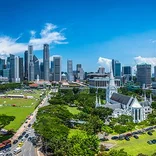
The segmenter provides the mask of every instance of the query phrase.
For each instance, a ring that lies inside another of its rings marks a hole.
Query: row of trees
[[[0,84],[0,92],[3,92],[10,89],[11,90],[15,89],[16,88],[21,88],[21,84],[19,83],[7,83],[5,84]]]

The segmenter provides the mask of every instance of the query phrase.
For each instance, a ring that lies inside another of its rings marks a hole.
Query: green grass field
[[[40,97],[41,91],[36,91],[33,93],[24,93],[24,95],[28,95],[34,96],[34,99],[24,99],[4,98],[0,98],[0,114],[4,114],[12,116],[15,116],[15,120],[10,123],[10,124],[5,127],[5,129],[13,129],[15,132],[20,127],[23,122],[25,122],[26,118],[29,114],[33,112],[36,106],[40,101]],[[10,91],[6,94],[18,94],[22,93],[22,91],[15,93],[15,91]],[[16,106],[17,107],[13,107],[12,104],[15,104]]]
[[[72,107],[66,106],[69,112],[73,114],[74,115],[75,115],[81,112],[81,111],[76,108],[78,107]]]
[[[114,141],[110,140],[112,141],[108,141],[116,144],[117,145],[113,148],[117,149],[121,149],[124,148],[127,153],[133,155],[131,156],[135,156],[140,153],[141,153],[145,154],[149,156],[155,152],[156,152],[156,144],[152,144],[152,145],[147,144],[147,141],[154,139],[156,139],[156,131],[155,131],[152,136],[147,135],[149,134],[144,134],[139,136],[139,139],[136,139],[132,137],[131,139],[130,137],[130,141],[123,140],[121,141]]]
[[[70,129],[69,133],[68,138],[70,138],[75,135],[79,135],[84,136],[86,135],[86,132],[78,129]]]

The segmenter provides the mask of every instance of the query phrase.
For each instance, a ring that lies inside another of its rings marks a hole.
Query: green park
[[[39,103],[40,103],[41,99],[40,100],[40,95],[42,92],[43,91],[36,90],[32,92],[28,93],[29,92],[25,92],[22,90],[18,90],[20,91],[12,91],[6,92],[6,95],[10,94],[15,95],[33,96],[33,98],[32,99],[18,98],[0,98],[0,114],[4,114],[10,116],[14,116],[15,118],[14,120],[10,122],[11,123],[4,127],[4,129],[11,130],[15,131],[18,130],[21,125],[21,124],[25,122],[27,116],[31,114]]]

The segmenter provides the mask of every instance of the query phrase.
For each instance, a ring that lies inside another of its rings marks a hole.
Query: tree
[[[15,117],[13,116],[8,116],[3,114],[1,115],[0,116],[0,129],[1,129],[8,125],[9,124],[11,124],[9,123],[15,119]]]
[[[119,135],[127,131],[127,127],[125,126],[120,125],[116,125],[114,128],[115,132],[119,134]]]
[[[73,156],[71,155],[78,156],[86,156],[84,155],[94,156],[98,151],[98,146],[99,146],[98,142],[99,142],[97,137],[93,135],[87,135],[83,137],[79,135],[74,135],[73,137],[68,140],[67,145],[67,150],[66,155]]]
[[[133,121],[133,117],[132,116],[124,115],[120,115],[117,119],[118,123],[122,125],[126,125],[128,122],[132,123]]]
[[[156,101],[155,101],[154,102],[153,101],[151,105],[153,109],[156,109]]]
[[[98,117],[102,120],[105,120],[108,116],[112,114],[113,110],[109,108],[99,107],[98,108],[94,108],[92,112],[93,115],[100,116]]]
[[[73,89],[73,93],[76,94],[78,94],[80,91],[80,89],[75,87]]]

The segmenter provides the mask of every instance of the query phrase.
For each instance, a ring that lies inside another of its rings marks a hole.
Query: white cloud
[[[1,57],[6,56],[10,54],[15,54],[22,53],[26,50],[28,49],[28,44],[31,44],[35,47],[32,49],[37,50],[42,50],[43,48],[43,44],[47,43],[48,44],[66,44],[69,42],[65,42],[66,38],[65,37],[62,33],[62,31],[56,31],[57,26],[53,24],[49,23],[46,23],[44,29],[42,29],[38,35],[40,36],[38,37],[36,37],[37,33],[35,30],[31,30],[30,33],[31,36],[30,37],[29,41],[26,43],[21,43],[20,44],[19,39],[22,38],[22,35],[18,35],[20,36],[16,38],[12,38],[8,36],[0,36],[0,55]]]
[[[151,64],[152,66],[156,66],[156,57],[144,57],[138,56],[134,58],[134,59],[137,65],[138,64],[144,63]]]
[[[98,63],[99,64],[103,67],[105,68],[106,72],[109,72],[110,71],[111,63],[111,59],[100,57],[99,56]]]
[[[66,39],[64,35],[57,31],[53,31],[57,28],[57,26],[50,23],[46,23],[44,29],[42,29],[40,33],[40,37],[36,38],[35,37],[30,39],[29,44],[32,44],[34,46],[34,50],[39,50],[43,49],[43,44],[47,43],[48,44],[67,44],[67,42],[64,42]]]
[[[27,45],[24,43],[18,43],[17,41],[19,40],[20,36],[17,38],[11,38],[7,36],[3,36],[1,37],[0,38],[0,56],[6,56],[10,54],[11,53],[16,54],[24,51],[25,49],[26,51]]]

